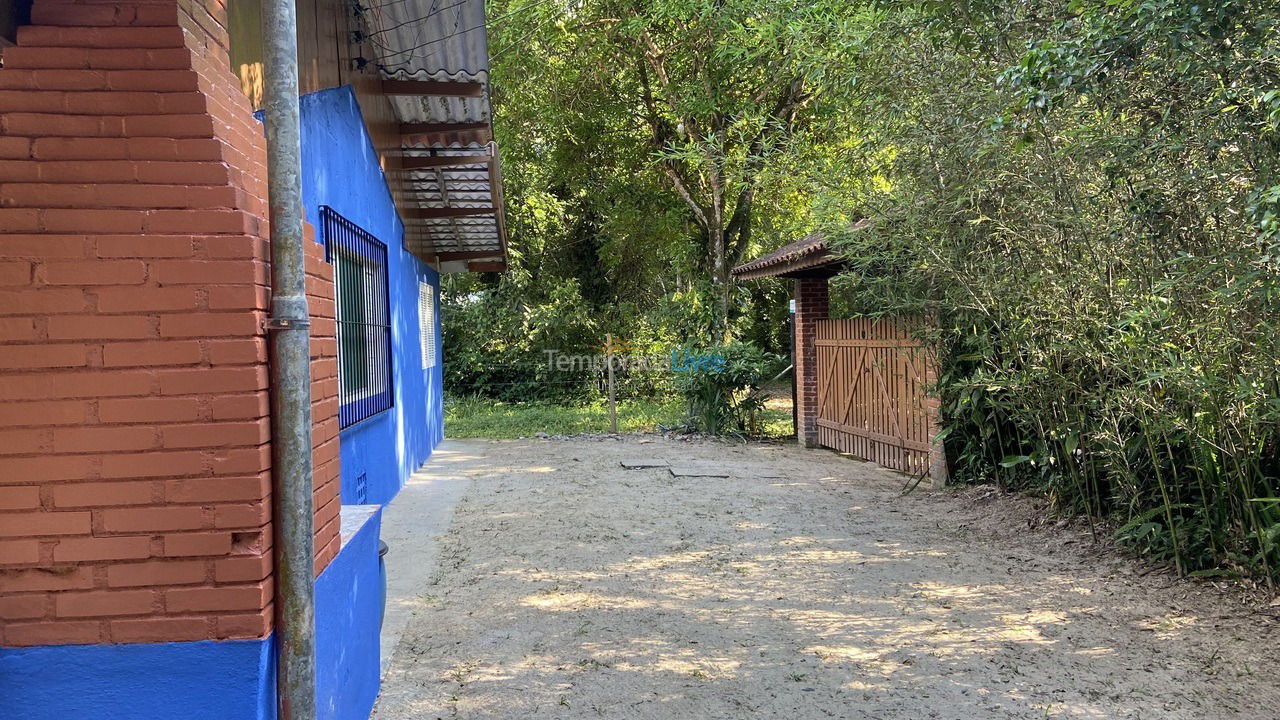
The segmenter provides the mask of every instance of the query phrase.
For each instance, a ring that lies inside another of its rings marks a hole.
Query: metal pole
[[[271,333],[271,376],[273,392],[272,435],[274,492],[275,601],[277,648],[277,701],[280,720],[314,720],[315,715],[314,604],[313,567],[312,430],[309,355],[309,314],[305,291],[303,220],[300,177],[299,95],[296,9],[294,0],[263,0],[264,86],[272,266],[272,316],[266,325]]]
[[[608,391],[610,418],[611,433],[615,434],[618,432],[617,421],[614,380],[613,351],[612,335],[607,333],[607,352],[608,374]]]

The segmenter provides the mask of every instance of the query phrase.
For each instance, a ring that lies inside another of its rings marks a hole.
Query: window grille
[[[427,369],[437,366],[437,348],[434,286],[427,283],[419,283],[419,304],[420,338],[422,358],[422,368]]]
[[[367,491],[367,473],[360,473],[355,479],[354,487],[355,499],[355,504],[363,504],[367,503],[368,492]]]
[[[391,333],[388,292],[387,251],[385,244],[329,207],[321,206],[321,213],[326,249],[326,259],[334,268],[340,397],[339,420],[343,429],[392,407]]]

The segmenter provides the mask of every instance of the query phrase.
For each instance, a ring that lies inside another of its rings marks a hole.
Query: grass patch
[[[534,436],[539,433],[555,434],[606,433],[610,430],[608,405],[606,399],[574,404],[540,402],[511,403],[476,397],[447,399],[445,407],[446,436],[459,438],[474,437],[505,439]],[[619,431],[626,433],[653,432],[659,425],[672,426],[680,424],[683,414],[683,402],[677,398],[665,399],[619,401],[617,409]]]
[[[473,396],[447,399],[445,405],[445,427],[447,437],[507,439],[536,436],[539,432],[554,435],[609,432],[609,414],[607,401],[602,399],[583,403],[561,403],[539,402],[511,403]],[[620,400],[617,407],[619,433],[657,432],[659,425],[673,427],[682,424],[685,412],[685,402],[679,398]],[[791,415],[787,412],[768,408],[765,412],[764,430],[767,436],[785,436],[791,433]]]
[[[793,417],[789,408],[785,409],[766,407],[762,412],[762,438],[791,438],[794,434]]]

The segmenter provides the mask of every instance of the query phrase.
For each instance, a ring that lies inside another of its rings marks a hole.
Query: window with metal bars
[[[393,403],[390,317],[388,292],[387,251],[385,244],[329,207],[323,205],[320,211],[326,249],[326,260],[334,267],[340,400],[339,417],[341,427],[345,428],[390,408]]]

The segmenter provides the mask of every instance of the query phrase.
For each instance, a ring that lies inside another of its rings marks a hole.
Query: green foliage
[[[588,311],[573,281],[547,282],[536,285],[504,280],[497,285],[458,289],[471,279],[450,279],[443,294],[441,319],[445,352],[444,377],[446,392],[453,394],[481,393],[498,399],[521,400],[586,397],[595,382],[595,375],[588,369],[560,370],[548,364],[546,351],[576,355],[595,351],[589,346],[596,334],[598,320]]]
[[[604,344],[607,333],[640,351],[661,355],[690,342],[715,342],[727,336],[748,340],[776,353],[787,349],[787,283],[731,284],[727,271],[742,259],[810,231],[817,215],[847,222],[848,198],[866,183],[846,169],[859,143],[851,139],[843,108],[855,83],[856,45],[868,34],[867,10],[832,2],[646,0],[638,3],[543,3],[526,0],[498,0],[490,5],[496,136],[502,152],[511,270],[501,276],[449,277],[445,284],[446,389],[455,394],[479,393],[509,400],[540,398],[584,399],[599,395],[601,373],[548,371],[545,350],[576,354]],[[624,371],[617,380],[629,394],[670,392],[671,378]]]
[[[865,314],[926,314],[939,319],[934,341],[945,361],[939,384],[954,475],[962,481],[987,481],[1048,493],[1062,510],[1117,523],[1122,541],[1190,572],[1226,567],[1279,578],[1280,492],[1280,306],[1277,215],[1280,153],[1277,10],[1271,4],[1251,1],[1195,4],[1164,0],[1076,0],[1070,3],[937,2],[891,3],[866,59],[859,109],[881,152],[866,154],[861,171],[886,178],[863,202],[877,227],[844,238],[851,271],[836,284],[836,305]]]
[[[752,436],[761,434],[765,399],[759,392],[761,385],[770,379],[770,373],[778,370],[779,359],[768,355],[754,345],[740,342],[732,342],[723,344],[682,348],[676,352],[676,388],[685,399],[687,408],[687,421],[692,428],[708,434],[739,434]]]
[[[491,9],[497,136],[504,153],[512,270],[502,277],[452,278],[446,286],[446,382],[451,391],[517,400],[599,398],[600,373],[550,371],[543,351],[590,352],[609,334],[651,354],[736,337],[773,352],[786,350],[785,284],[764,282],[736,288],[724,275],[735,261],[822,227],[841,239],[849,270],[833,282],[834,313],[934,317],[947,445],[956,478],[1046,493],[1060,508],[1118,528],[1121,540],[1190,572],[1230,571],[1280,576],[1280,186],[1280,9],[1262,0],[1187,3],[1176,0],[872,0],[868,3],[680,0],[574,3],[498,0]],[[681,378],[697,422],[707,427],[747,429],[749,378],[694,379]],[[617,378],[628,396],[666,394],[670,383],[627,370]],[[850,233],[850,220],[873,217],[872,229]]]
[[[796,3],[777,0],[643,0],[639,2],[542,3],[529,0],[496,0],[488,12],[503,19],[490,29],[494,58],[496,137],[504,151],[513,247],[533,269],[564,250],[580,261],[578,268],[555,260],[553,272],[574,271],[585,299],[593,299],[594,289],[637,302],[642,313],[663,299],[695,297],[682,305],[715,341],[751,322],[728,271],[748,255],[809,230],[816,202],[832,208],[832,185],[858,187],[860,179],[843,171],[849,151],[848,118],[839,112],[853,88],[858,43],[868,34],[870,11],[833,0]],[[825,175],[826,194],[811,192],[816,178]],[[538,223],[520,226],[525,211]]]

